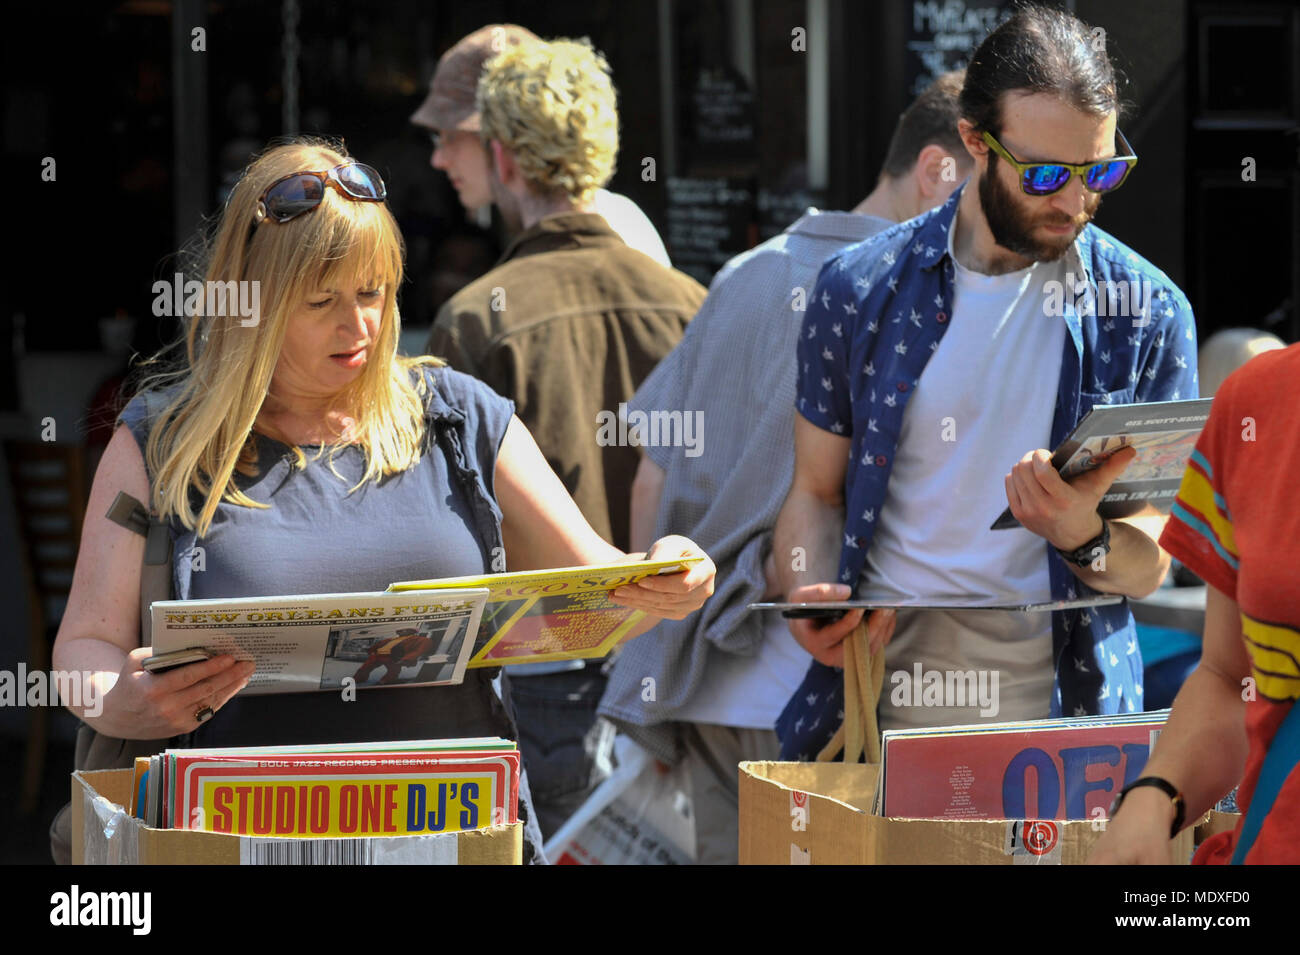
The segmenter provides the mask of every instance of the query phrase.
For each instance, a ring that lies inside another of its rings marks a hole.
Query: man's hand
[[[1025,455],[1004,479],[1010,511],[1023,526],[1061,550],[1069,551],[1077,549],[1101,533],[1102,521],[1097,512],[1100,501],[1113,483],[1138,454],[1135,448],[1125,447],[1112,455],[1097,468],[1076,476],[1067,483],[1052,465],[1050,451],[1039,449]]]
[[[1113,818],[1107,820],[1106,830],[1087,859],[1088,864],[1173,864],[1172,847],[1169,831],[1174,815],[1173,804],[1166,794],[1152,787],[1139,787],[1128,794]]]
[[[787,624],[795,640],[819,662],[825,665],[842,668],[844,664],[843,642],[858,626],[864,613],[864,609],[850,609],[838,620],[823,622],[813,618],[788,618]],[[852,590],[847,584],[819,583],[793,589],[786,598],[787,602],[808,603],[848,600]],[[892,637],[895,623],[895,612],[891,610],[874,610],[868,621],[868,643],[871,654],[879,653]]]

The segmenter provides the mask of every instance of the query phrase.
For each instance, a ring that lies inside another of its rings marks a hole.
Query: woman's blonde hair
[[[617,97],[606,59],[586,41],[557,40],[524,42],[508,48],[486,63],[477,88],[476,105],[480,115],[480,135],[485,141],[497,140],[512,151],[527,182],[544,194],[564,194],[576,202],[586,202],[608,182],[614,171],[619,141]]]
[[[360,376],[336,395],[334,407],[356,418],[350,437],[365,453],[365,471],[353,491],[367,482],[405,470],[418,461],[424,434],[424,381],[421,366],[443,364],[430,356],[404,358],[397,355],[400,321],[395,298],[403,276],[403,245],[398,226],[384,202],[353,201],[327,186],[320,206],[284,224],[269,220],[254,225],[257,202],[270,183],[295,172],[327,170],[349,159],[341,144],[302,137],[267,151],[251,163],[231,194],[203,253],[202,277],[209,282],[257,282],[259,309],[254,322],[238,314],[186,316],[184,335],[185,358],[179,370],[146,375],[141,387],[178,386],[151,429],[145,455],[152,479],[151,502],[163,519],[174,517],[200,536],[206,534],[221,500],[246,507],[269,507],[248,497],[236,484],[235,474],[255,475],[257,457],[252,428],[270,388],[290,314],[321,287],[345,288],[356,279],[385,290],[380,330]],[[321,447],[332,456],[345,445],[337,442]],[[197,513],[190,499],[193,490],[204,500]],[[297,467],[305,466],[307,458],[295,447]]]

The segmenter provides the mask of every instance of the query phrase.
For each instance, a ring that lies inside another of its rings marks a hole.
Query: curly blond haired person
[[[430,159],[431,166],[446,174],[466,211],[482,211],[496,203],[491,186],[491,159],[480,135],[480,116],[476,103],[477,87],[486,62],[501,52],[524,43],[536,43],[540,39],[526,28],[513,24],[488,24],[458,41],[441,56],[424,100],[409,121],[430,131],[435,147]],[[672,264],[655,226],[630,198],[600,187],[589,199],[593,211],[601,215],[627,244],[667,267]],[[509,204],[497,207],[507,234],[512,236],[522,230],[518,210]]]
[[[478,130],[490,161],[492,195],[501,208],[517,210],[522,228],[494,269],[453,296],[438,313],[427,349],[512,400],[545,456],[597,533],[617,545],[628,541],[631,488],[639,453],[629,442],[609,447],[599,423],[618,413],[657,364],[674,348],[706,295],[699,283],[629,247],[592,207],[591,198],[613,173],[619,143],[616,92],[605,59],[585,42],[521,42],[488,61],[477,87]],[[546,664],[544,670],[521,667],[510,675],[512,701],[521,722],[520,747],[529,770],[543,833],[554,832],[607,772],[612,728],[594,714],[606,682],[597,665],[586,667]]]
[[[501,53],[490,62],[478,86],[476,101],[479,110],[482,137],[493,142],[493,161],[500,170],[505,152],[538,197],[553,198],[566,197],[576,204],[586,204],[613,174],[619,142],[616,96],[606,59],[586,43],[562,41],[522,44]]]

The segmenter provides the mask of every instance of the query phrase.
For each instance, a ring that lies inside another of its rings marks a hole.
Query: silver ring
[[[209,706],[205,706],[194,713],[194,718],[200,725],[213,717],[214,713],[213,709]]]

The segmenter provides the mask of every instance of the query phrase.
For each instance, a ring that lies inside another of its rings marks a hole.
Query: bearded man
[[[772,554],[788,601],[981,595],[1067,600],[1102,592],[1136,598],[1156,589],[1170,561],[1157,544],[1163,516],[1102,520],[1097,503],[1134,454],[1121,451],[1098,469],[1065,482],[1050,465],[1050,452],[1094,405],[1196,398],[1196,328],[1187,298],[1161,271],[1091,223],[1105,193],[1122,185],[1138,160],[1117,126],[1120,97],[1111,61],[1091,28],[1059,10],[1027,5],[991,33],[973,55],[961,94],[958,130],[975,164],[973,176],[942,206],[841,252],[824,265],[806,314],[799,343],[795,475],[776,527]],[[883,729],[1142,710],[1142,665],[1131,614],[1123,603],[1043,612],[879,610],[868,631],[874,649],[885,648],[886,675],[879,716]],[[812,759],[830,739],[843,717],[843,642],[864,613],[857,609],[826,625],[810,619],[790,620],[791,633],[816,659],[777,723],[784,759]],[[994,704],[891,691],[918,675],[953,685],[975,671],[999,689]],[[1023,527],[994,531],[988,527],[1007,505]]]

